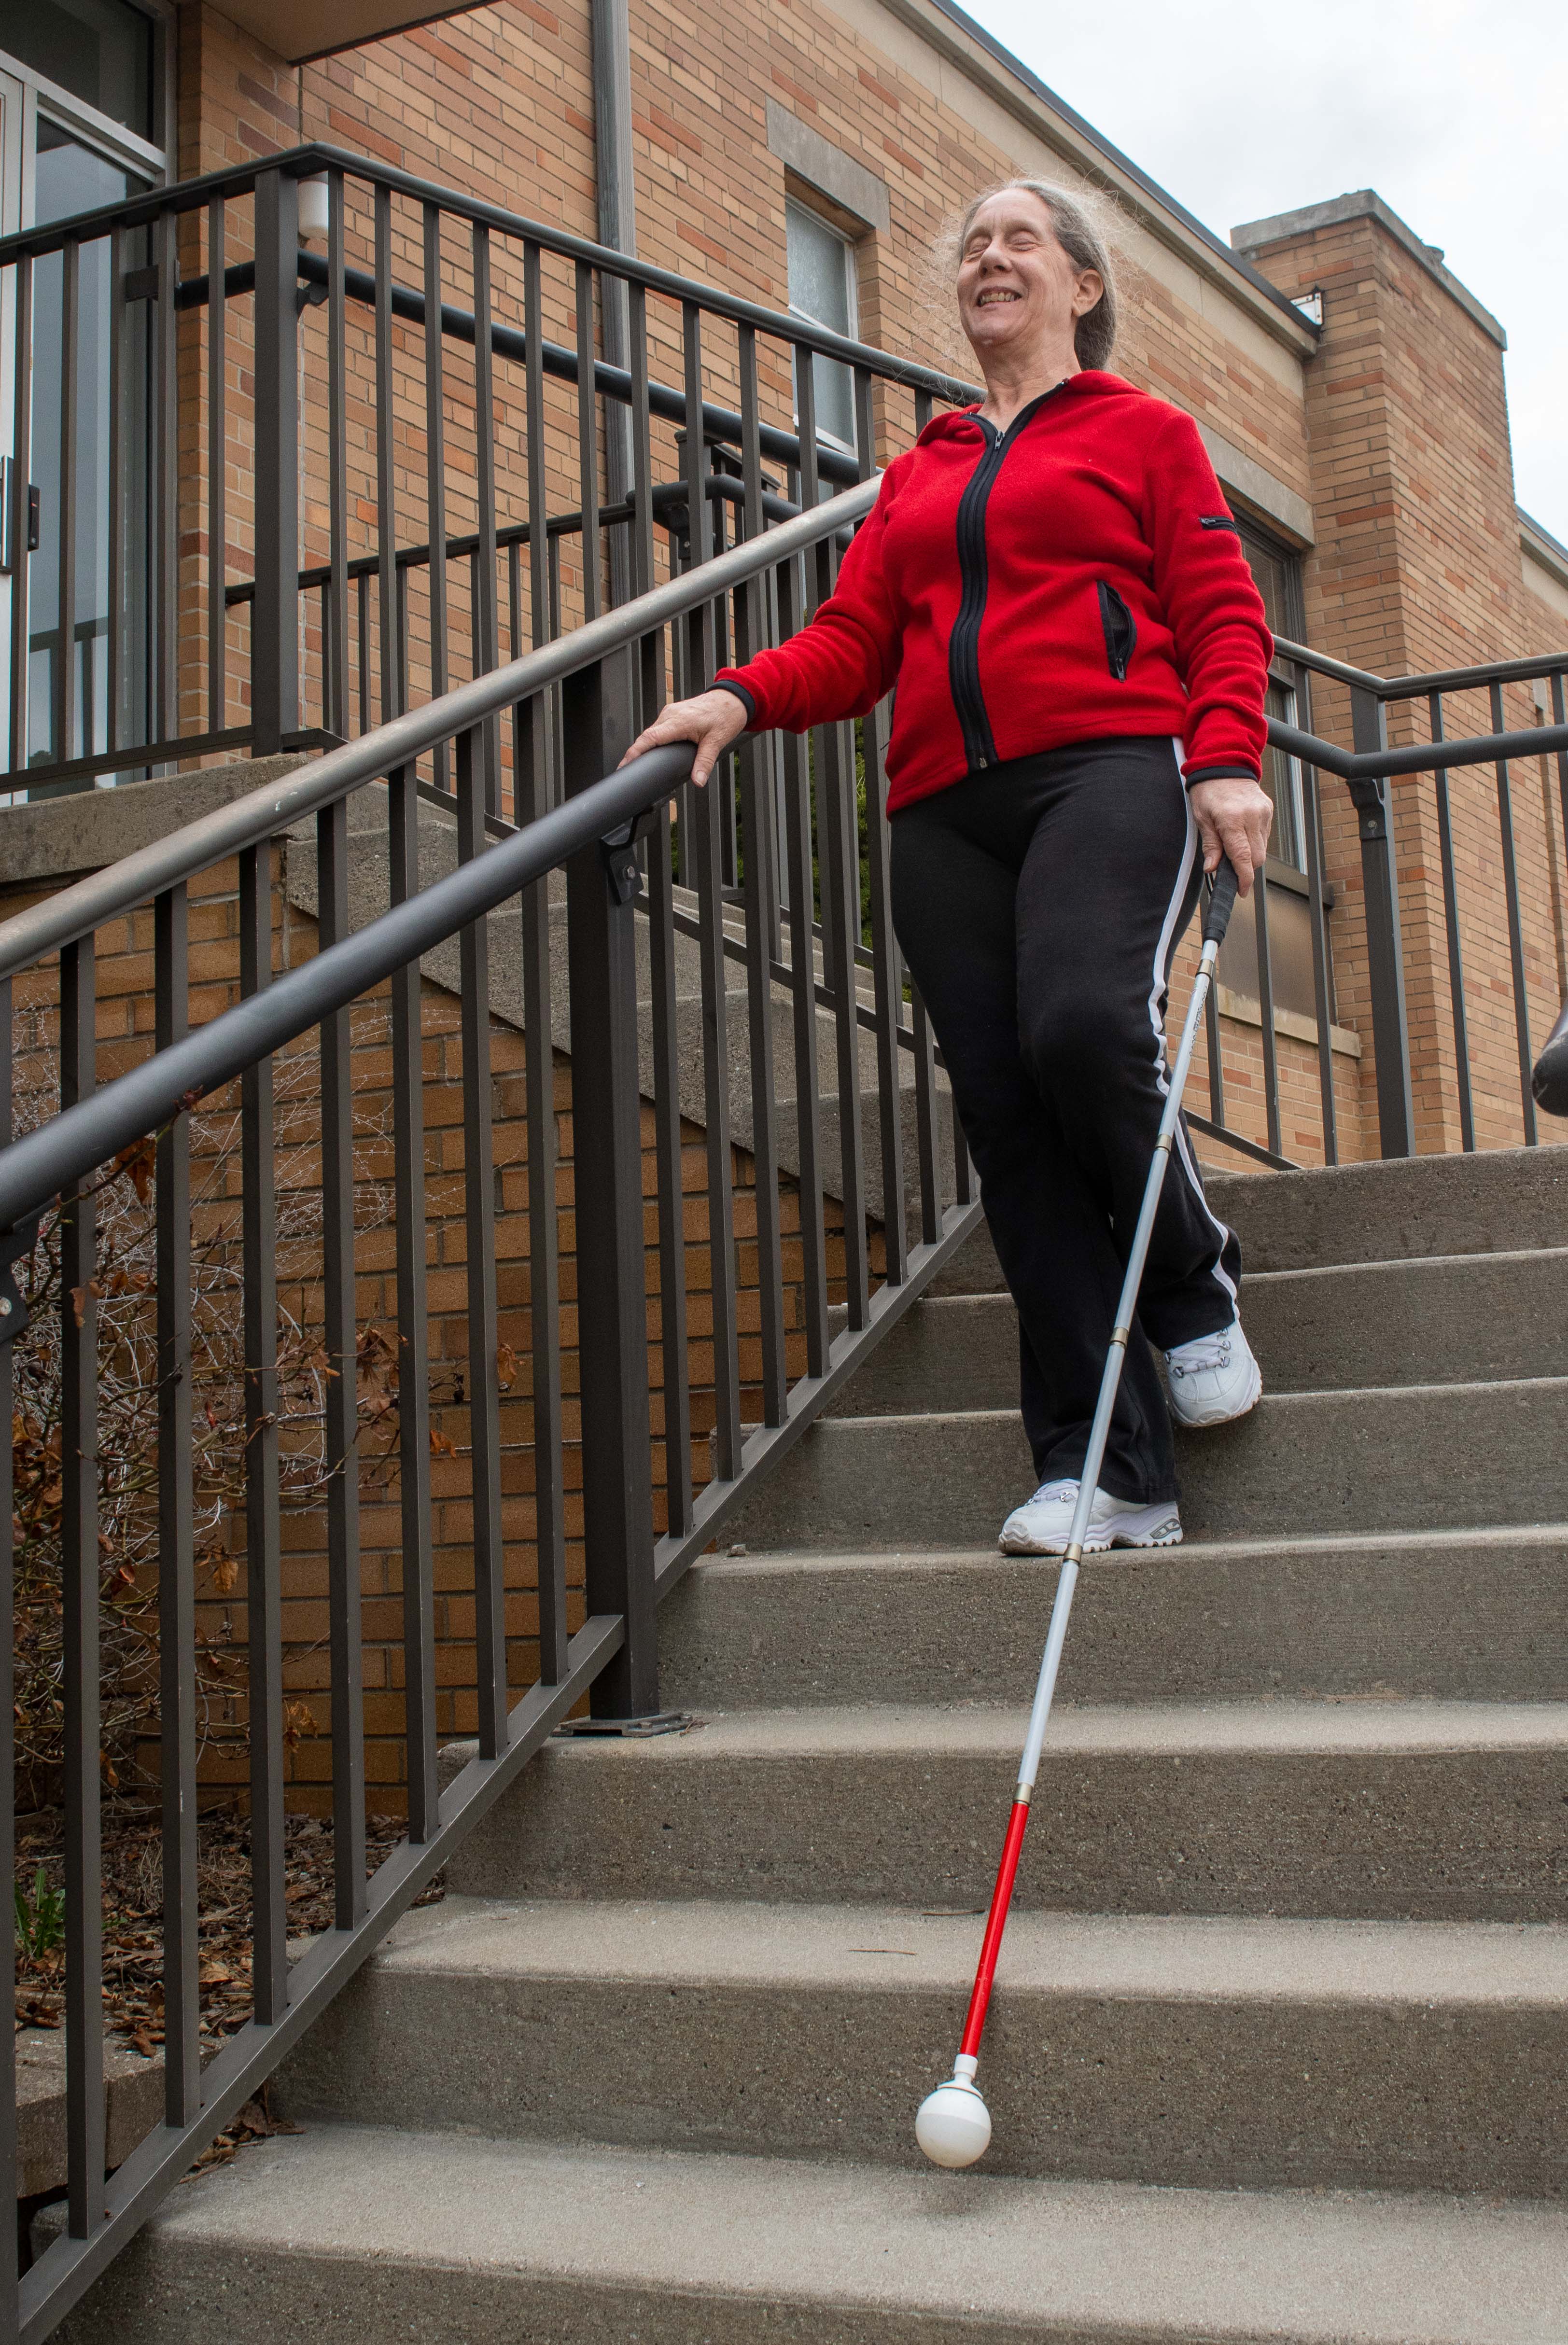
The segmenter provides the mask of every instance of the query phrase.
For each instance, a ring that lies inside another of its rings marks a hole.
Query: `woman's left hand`
[[[1223,851],[1236,871],[1239,894],[1246,896],[1250,890],[1255,874],[1262,869],[1273,817],[1272,802],[1257,782],[1243,777],[1223,777],[1194,785],[1188,794],[1202,838],[1206,874],[1217,870]]]

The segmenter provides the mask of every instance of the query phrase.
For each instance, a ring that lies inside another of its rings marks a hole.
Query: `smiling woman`
[[[1041,1487],[1003,1525],[1007,1552],[1062,1554],[1070,1536],[1112,1319],[1166,1091],[1163,1020],[1170,959],[1196,906],[1201,869],[1227,855],[1245,891],[1262,864],[1272,807],[1258,781],[1271,637],[1237,530],[1192,418],[1108,371],[1117,324],[1110,258],[1081,207],[1055,188],[1027,178],[988,191],[962,217],[953,255],[957,316],[987,385],[979,407],[939,415],[886,471],[879,496],[810,625],[658,717],[627,753],[692,740],[698,782],[744,726],[799,731],[866,715],[897,686],[887,765],[893,925],[944,1055],[999,1260],[1020,1314],[1022,1412]],[[1173,1176],[1165,1183],[1085,1542],[1088,1550],[1179,1541],[1171,1412],[1188,1426],[1221,1424],[1256,1405],[1261,1378],[1237,1316],[1239,1248],[1207,1205],[1191,1147],[1178,1126]],[[1166,1352],[1169,1406],[1148,1343]]]

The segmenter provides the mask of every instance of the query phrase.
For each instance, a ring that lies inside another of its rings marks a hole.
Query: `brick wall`
[[[1250,249],[1253,259],[1287,292],[1324,291],[1324,330],[1319,354],[1306,371],[1318,544],[1306,576],[1308,641],[1332,655],[1387,675],[1427,672],[1549,650],[1563,634],[1522,582],[1500,341],[1494,330],[1389,215],[1368,208]],[[1512,1144],[1521,1137],[1518,1061],[1495,775],[1488,767],[1455,774],[1451,793],[1478,1144]],[[1424,776],[1395,785],[1396,836],[1419,1146],[1438,1151],[1459,1146],[1456,1067],[1434,782]],[[1562,925],[1548,780],[1534,762],[1515,766],[1511,785],[1532,1034],[1540,1042],[1558,1005]],[[1351,907],[1361,898],[1358,833],[1346,792],[1324,782],[1329,871]],[[1342,1012],[1367,1041],[1367,1081],[1373,1073],[1365,959],[1346,922],[1335,965]],[[1444,727],[1453,736],[1492,730],[1486,695],[1450,696]],[[1329,684],[1313,692],[1315,729],[1349,739],[1348,697]],[[1390,742],[1430,737],[1425,698],[1389,709]],[[1528,686],[1504,693],[1504,721],[1512,727],[1538,721]]]

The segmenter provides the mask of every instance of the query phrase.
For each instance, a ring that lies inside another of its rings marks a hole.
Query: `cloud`
[[[1302,0],[1292,9],[1263,9],[1247,0],[1121,1],[1114,16],[1030,0],[968,0],[971,13],[1092,124],[1223,238],[1236,224],[1372,186],[1505,325],[1511,344],[1506,363],[1519,502],[1553,533],[1568,539],[1568,208],[1563,193],[1560,127],[1568,115],[1568,10],[1544,0]]]

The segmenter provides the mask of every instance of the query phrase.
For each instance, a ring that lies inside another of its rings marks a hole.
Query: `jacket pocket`
[[[1125,681],[1137,638],[1136,624],[1130,609],[1119,594],[1104,580],[1096,583],[1108,667],[1111,675],[1116,681]]]

